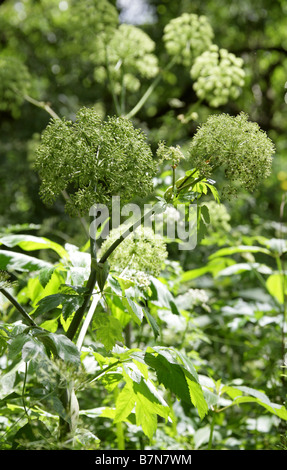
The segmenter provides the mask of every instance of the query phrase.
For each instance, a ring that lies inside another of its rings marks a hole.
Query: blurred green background
[[[280,220],[280,204],[287,189],[287,56],[287,2],[283,0],[270,1],[234,0],[219,1],[155,0],[119,1],[87,0],[80,2],[73,0],[5,0],[0,7],[0,57],[11,56],[18,58],[25,64],[31,77],[28,87],[29,96],[41,101],[49,102],[51,106],[59,115],[72,119],[81,105],[94,106],[103,116],[115,113],[111,96],[106,86],[94,80],[101,53],[98,37],[103,31],[106,35],[121,22],[132,23],[142,28],[156,43],[156,52],[161,67],[165,67],[169,60],[162,39],[164,26],[172,19],[186,12],[207,16],[215,33],[214,43],[243,58],[246,75],[245,87],[237,100],[215,109],[203,101],[199,106],[188,70],[178,65],[164,74],[164,78],[134,120],[135,125],[142,127],[147,133],[149,141],[154,149],[160,139],[167,140],[170,145],[185,145],[192,137],[198,124],[205,121],[209,114],[222,112],[234,115],[241,111],[245,112],[264,129],[273,140],[277,148],[271,177],[252,195],[243,193],[228,206],[233,225],[242,226],[247,225],[260,232],[274,230]],[[0,184],[1,188],[0,211],[1,230],[10,225],[30,223],[40,225],[42,234],[56,237],[61,241],[73,239],[80,244],[86,239],[79,222],[69,220],[60,201],[50,209],[43,205],[38,195],[39,183],[37,174],[33,171],[34,151],[41,133],[51,117],[42,109],[36,107],[26,100],[11,109],[0,108]],[[127,97],[127,103],[132,108],[150,84],[150,80],[142,79],[140,89]],[[197,113],[197,118],[184,124],[177,118],[190,112],[194,109]],[[2,88],[6,82],[2,77]]]

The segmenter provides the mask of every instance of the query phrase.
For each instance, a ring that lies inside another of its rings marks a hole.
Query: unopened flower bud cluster
[[[200,99],[204,99],[213,107],[217,107],[226,104],[230,99],[233,100],[239,97],[241,89],[244,84],[245,73],[243,69],[243,59],[238,57],[224,49],[219,49],[217,45],[212,45],[209,49],[196,58],[190,72],[191,76],[195,81],[193,87],[197,95]]]
[[[135,26],[127,24],[121,24],[115,31],[107,45],[106,50],[105,64],[95,69],[94,76],[97,81],[104,82],[107,78],[107,72],[114,85],[114,90],[116,94],[121,93],[123,87],[130,92],[137,91],[140,87],[140,77],[149,79],[154,77],[158,72],[158,59],[153,53],[155,46],[154,41],[143,31]]]
[[[176,57],[177,62],[189,67],[195,58],[205,51],[212,44],[212,40],[214,35],[213,30],[208,20],[205,16],[199,16],[195,14],[184,13],[180,16],[171,20],[165,27],[163,38],[167,52],[171,56]]]
[[[159,275],[163,265],[164,261],[167,257],[167,252],[166,245],[163,238],[159,234],[155,234],[151,228],[141,226],[124,239],[121,243],[118,248],[115,249],[109,257],[109,262],[111,269],[120,270],[133,270],[143,272],[155,276]],[[99,253],[99,256],[103,255],[112,244],[123,232],[123,227],[121,226],[110,231],[109,237],[103,242]]]
[[[180,162],[181,160],[185,158],[179,146],[171,146],[169,147],[162,141],[158,143],[157,154],[159,161],[163,161],[165,160],[170,161],[171,165],[173,166],[177,166]]]

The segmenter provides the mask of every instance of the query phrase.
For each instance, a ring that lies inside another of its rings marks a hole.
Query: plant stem
[[[85,294],[83,303],[80,308],[76,311],[72,321],[67,331],[66,336],[72,341],[77,331],[83,317],[88,306],[91,297],[95,287],[97,280],[97,273],[95,269],[96,268],[91,267],[91,270],[89,278],[87,282],[87,290]]]
[[[60,119],[60,118],[53,110],[48,103],[42,102],[44,101],[39,101],[33,98],[28,95],[24,95],[23,98],[27,101],[36,106],[43,109],[44,110],[54,119]]]
[[[121,112],[120,105],[117,97],[114,90],[113,82],[111,77],[108,59],[107,49],[106,48],[105,54],[106,70],[107,74],[107,78],[110,90],[114,104],[117,115],[120,116]]]
[[[153,208],[145,214],[132,225],[116,240],[113,243],[107,250],[103,255],[100,260],[99,263],[104,263],[112,253],[124,239],[145,221],[145,219],[150,217],[155,213],[155,209]]]
[[[93,293],[97,280],[97,271],[91,264],[91,270],[89,278],[87,282],[87,290],[85,294],[83,303],[80,308],[76,311],[72,321],[67,331],[66,335],[69,339],[73,340],[76,333],[82,320],[89,303],[91,297]],[[104,264],[107,259],[118,246],[128,235],[145,221],[145,219],[151,217],[155,213],[155,209],[153,208],[145,214],[126,230],[107,250],[103,255],[97,264]],[[94,242],[91,238],[91,256],[95,258],[95,253],[93,253]]]
[[[142,97],[134,107],[125,117],[129,119],[137,114],[138,112],[143,106],[158,84],[159,84],[163,77],[163,72],[168,70],[174,66],[176,62],[176,58],[174,57],[163,70],[159,73],[146,91]]]
[[[94,297],[88,312],[81,329],[77,340],[76,344],[80,352],[83,342],[88,328],[94,314],[97,305],[100,299],[101,295],[97,293],[95,294],[94,292]]]
[[[38,327],[37,325],[27,312],[24,309],[10,293],[4,288],[0,288],[0,292],[10,301],[19,312],[29,325],[30,326],[34,327]]]
[[[208,446],[208,450],[211,450],[212,448],[213,435],[215,422],[215,412],[213,412],[212,421],[210,427],[210,432]]]

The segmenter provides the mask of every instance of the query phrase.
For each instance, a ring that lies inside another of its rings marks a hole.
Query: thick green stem
[[[74,337],[79,327],[89,303],[95,287],[97,282],[97,272],[95,268],[91,262],[91,270],[89,278],[87,284],[87,290],[85,295],[83,303],[79,309],[76,312],[66,334],[69,339],[73,340]],[[143,223],[146,219],[150,217],[155,213],[155,209],[153,207],[149,212],[145,214],[122,234],[107,250],[101,258],[97,264],[104,264],[112,253],[125,238],[134,230]],[[92,257],[94,257],[93,250],[93,240],[91,240],[92,253]]]
[[[211,450],[212,448],[213,440],[213,436],[215,421],[215,412],[213,412],[212,421],[210,427],[210,432],[208,446],[208,450]]]
[[[73,340],[87,308],[94,290],[97,280],[97,273],[95,269],[96,268],[91,267],[91,270],[89,278],[87,284],[87,290],[85,294],[83,303],[80,308],[76,311],[72,321],[70,325],[66,334],[67,337],[71,340]]]

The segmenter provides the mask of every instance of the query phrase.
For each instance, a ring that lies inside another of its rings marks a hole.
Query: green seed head
[[[36,160],[35,167],[41,179],[40,193],[44,202],[48,204],[53,203],[63,190],[70,194],[66,206],[67,212],[72,216],[87,214],[94,203],[110,204],[112,196],[120,196],[122,204],[136,197],[145,197],[153,191],[153,179],[157,166],[143,132],[134,128],[131,122],[125,118],[115,117],[109,117],[103,122],[100,117],[93,109],[81,108],[77,114],[75,122],[60,120],[51,121],[43,133],[41,142],[36,152]]]
[[[275,151],[274,144],[264,131],[262,131],[257,123],[248,121],[248,117],[245,113],[241,113],[235,117],[225,114],[216,115],[210,116],[206,122],[199,127],[192,140],[189,150],[189,158],[193,167],[198,169],[201,176],[207,177],[211,176],[214,171],[220,167],[223,169],[227,183],[223,184],[223,193],[228,196],[236,195],[240,187],[248,191],[252,191],[271,173],[272,157]]]

